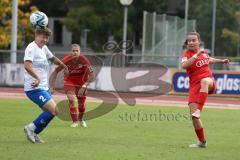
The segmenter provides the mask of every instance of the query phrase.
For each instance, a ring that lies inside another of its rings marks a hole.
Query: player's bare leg
[[[55,102],[52,98],[51,100],[50,100],[43,106],[43,110],[47,110],[48,111],[54,116],[58,115],[59,112]],[[44,143],[46,142],[42,140],[39,135],[35,133],[34,136],[36,144],[37,143]]]
[[[200,114],[206,101],[208,94],[210,90],[213,90],[214,86],[213,87],[214,82],[213,84],[213,79],[211,78],[206,77],[208,78],[203,78],[200,83],[201,87],[199,93],[198,98],[197,102],[198,100],[198,106],[194,112],[192,114],[193,117],[200,118]]]
[[[54,117],[54,116],[58,114],[58,109],[57,111],[56,103],[52,100],[54,99],[50,99],[42,108],[43,112],[40,114],[38,118],[34,120],[36,122],[33,122],[24,127],[24,131],[29,141],[33,143],[44,143],[43,139],[42,141],[38,134],[45,128]],[[37,119],[41,119],[38,123],[38,120]]]
[[[76,128],[74,127],[78,127],[78,110],[75,104],[74,92],[69,90],[69,91],[66,92],[69,103],[70,114],[71,116],[73,124],[72,122],[71,127]]]
[[[79,115],[79,121],[81,126],[85,128],[87,127],[87,126],[86,122],[85,122],[83,117],[86,109],[86,105],[85,100],[86,102],[86,96],[85,95],[81,96],[78,95],[77,97],[78,101],[78,105]]]
[[[85,123],[83,116],[84,118],[84,114],[86,109],[86,102],[85,104],[86,100],[86,95],[87,89],[86,87],[83,87],[79,88],[79,89],[76,95],[77,97],[78,103],[79,119],[80,125],[84,128],[88,127],[87,126],[86,121]]]
[[[52,99],[48,101],[43,107],[43,109],[48,111],[55,116],[58,115],[58,111],[59,113],[57,106],[56,108],[56,104],[54,100]]]
[[[195,144],[190,145],[189,147],[195,147],[200,148],[198,147],[203,147],[203,148],[207,146],[206,141],[204,136],[203,125],[200,119],[201,118],[197,118],[192,116],[192,121],[195,131],[196,135],[197,135],[199,142]],[[198,105],[197,103],[190,103],[189,105],[190,111],[191,116],[193,112],[197,109]]]

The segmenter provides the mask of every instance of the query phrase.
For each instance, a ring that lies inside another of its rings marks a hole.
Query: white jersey
[[[32,66],[35,71],[40,78],[40,83],[38,87],[34,88],[31,85],[31,83],[36,79],[33,77],[25,70],[24,77],[24,91],[28,91],[36,89],[40,89],[48,90],[48,74],[47,76],[49,66],[48,61],[48,59],[53,57],[53,55],[46,45],[44,45],[41,49],[34,41],[30,43],[25,50],[24,61],[28,61],[26,60],[32,61]]]

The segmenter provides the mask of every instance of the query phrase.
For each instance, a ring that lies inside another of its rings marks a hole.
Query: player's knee
[[[189,103],[188,105],[190,109],[190,114],[191,114],[198,108],[198,104],[196,103]]]
[[[55,107],[52,113],[55,117],[56,116],[59,114],[59,109],[56,107]]]
[[[84,101],[86,98],[86,96],[84,95],[77,95],[77,99],[80,100]]]
[[[74,102],[74,96],[72,95],[68,95],[67,97],[69,102],[71,103]]]
[[[191,117],[193,122],[198,122],[199,120],[199,118],[192,116]]]
[[[202,80],[201,81],[201,85],[202,87],[206,87],[210,85],[209,84],[212,82],[208,79],[204,79]]]
[[[70,107],[74,107],[75,105],[74,100],[69,100],[69,103]]]
[[[77,98],[79,105],[84,104],[86,100],[86,96],[78,96]]]

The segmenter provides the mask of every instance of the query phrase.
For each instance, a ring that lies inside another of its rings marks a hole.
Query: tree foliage
[[[120,41],[122,39],[123,19],[123,7],[118,0],[51,0],[51,2],[46,0],[32,0],[32,4],[36,5],[50,16],[54,16],[55,17],[59,15],[65,17],[63,22],[72,33],[73,31],[74,41],[79,41],[81,35],[84,29],[89,29],[88,38],[88,43],[90,47],[96,51],[101,51],[101,47],[108,39],[108,35],[113,35],[116,41]],[[232,56],[236,55],[237,48],[239,40],[239,28],[240,24],[239,20],[240,14],[240,0],[217,0],[216,27],[215,55],[220,55]],[[134,0],[132,4],[129,6],[128,21],[128,39],[134,40],[136,45],[138,45],[139,41],[142,37],[143,11],[162,13],[167,13],[169,0]],[[195,19],[197,23],[196,27],[201,36],[206,48],[211,49],[212,15],[212,0],[191,0],[189,3],[189,19]]]
[[[17,41],[18,45],[18,48],[22,47],[25,41],[32,37],[32,30],[29,23],[29,17],[31,13],[32,12],[38,9],[32,5],[29,10],[26,10],[26,6],[27,8],[30,0],[19,0],[18,3],[19,8],[18,11],[18,33],[17,31],[18,37]],[[12,23],[11,21],[12,15],[11,16],[12,11],[12,5],[11,0],[1,0],[0,3],[0,48],[2,49],[6,49],[10,47],[11,37],[11,31]]]
[[[69,11],[64,21],[64,23],[68,29],[74,32],[74,35],[80,35],[83,30],[87,28],[91,30],[89,34],[90,38],[89,42],[94,49],[100,50],[102,45],[106,42],[109,35],[112,35],[116,41],[121,41],[122,37],[123,29],[123,6],[121,5],[119,0],[103,0],[105,1],[97,0],[82,0],[78,1],[72,0],[66,0],[69,5]],[[146,10],[151,12],[155,11],[159,13],[163,13],[163,8],[166,8],[167,0],[136,0],[129,6],[128,19],[128,39],[134,40],[138,41],[141,37],[142,28],[143,10]]]
[[[118,1],[106,0],[102,1],[98,0],[78,1],[70,0],[67,2],[70,3],[70,8],[68,13],[64,21],[64,23],[67,27],[67,28],[73,32],[75,36],[73,40],[77,40],[79,39],[81,34],[84,29],[89,29],[90,31],[88,35],[89,40],[90,44],[90,47],[96,50],[100,50],[103,43],[107,41],[108,35],[114,35],[116,39],[120,38],[121,33],[122,19],[121,5]],[[131,26],[129,26],[129,30],[132,30]]]
[[[65,16],[68,11],[68,2],[67,4],[66,0],[31,0],[29,4],[29,5],[33,6],[37,6],[40,10],[41,11],[45,13],[45,14],[50,16],[53,17],[61,17]]]
[[[237,52],[238,43],[239,39],[239,29],[240,25],[237,20],[237,12],[240,8],[238,8],[237,4],[240,4],[240,0],[227,0],[229,1],[222,0],[218,0],[217,2],[216,15],[216,26],[215,49],[215,55],[222,56],[235,56]],[[211,36],[212,28],[212,1],[207,0],[203,0],[199,1],[195,0],[196,1],[190,1],[190,5],[189,14],[191,19],[196,19],[197,21],[196,28],[197,26],[197,31],[200,32],[203,42],[204,40],[205,47],[211,49],[211,42],[212,34]]]

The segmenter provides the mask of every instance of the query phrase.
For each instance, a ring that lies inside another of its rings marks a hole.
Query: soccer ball
[[[35,28],[45,28],[48,24],[48,18],[46,14],[42,12],[38,11],[37,11],[33,13],[32,13],[30,17],[30,21],[31,25]]]

